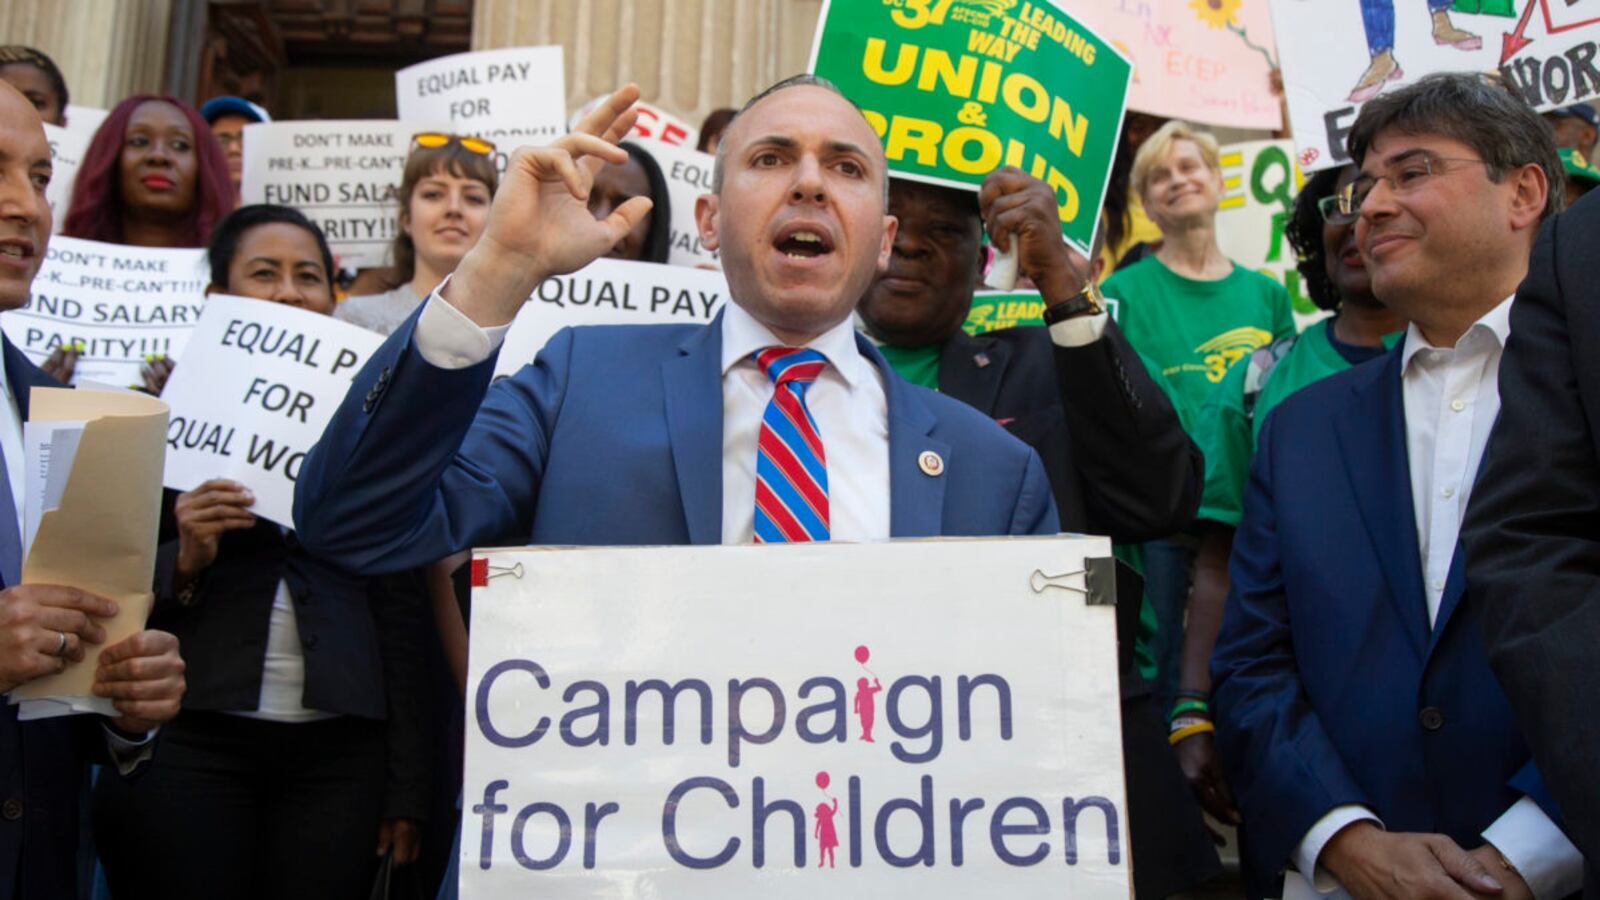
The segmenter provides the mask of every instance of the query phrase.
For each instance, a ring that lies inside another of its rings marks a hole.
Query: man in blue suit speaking
[[[858,110],[827,83],[804,76],[777,84],[748,103],[721,142],[712,193],[701,197],[695,210],[702,244],[720,250],[732,301],[710,326],[588,327],[558,332],[529,367],[491,386],[494,356],[506,328],[540,280],[582,267],[614,245],[650,207],[637,197],[597,222],[584,204],[596,167],[627,159],[616,143],[631,127],[637,88],[621,89],[561,141],[514,153],[482,239],[455,272],[371,359],[302,470],[296,490],[296,528],[307,547],[357,572],[391,571],[424,564],[463,548],[496,544],[702,544],[955,535],[1044,534],[1059,529],[1049,484],[1037,455],[978,411],[900,380],[851,326],[850,311],[889,257],[897,220],[887,214],[886,164],[878,138]]]
[[[1563,897],[1581,887],[1582,859],[1566,836],[1485,655],[1474,598],[1465,596],[1459,527],[1500,402],[1496,379],[1514,293],[1524,276],[1539,223],[1560,208],[1562,169],[1547,125],[1500,86],[1474,75],[1435,75],[1367,103],[1353,126],[1349,150],[1362,173],[1340,198],[1342,214],[1358,213],[1356,240],[1377,297],[1411,323],[1403,341],[1387,356],[1323,380],[1290,397],[1267,417],[1260,435],[1231,562],[1232,588],[1212,663],[1218,750],[1241,809],[1243,863],[1257,891],[1304,897],[1337,889],[1357,898]]]

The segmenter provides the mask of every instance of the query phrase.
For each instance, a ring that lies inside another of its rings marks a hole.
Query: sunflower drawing
[[[1190,0],[1188,5],[1196,14],[1200,20],[1210,28],[1217,29],[1230,27],[1242,3],[1242,0]]]

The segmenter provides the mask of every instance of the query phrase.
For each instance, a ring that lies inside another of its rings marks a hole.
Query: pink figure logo
[[[877,677],[865,664],[870,659],[870,650],[864,645],[859,645],[855,650],[855,659],[865,672],[872,676],[871,681],[864,677],[857,679],[857,688],[853,702],[853,710],[859,717],[862,733],[861,740],[870,743],[875,742],[872,735],[876,712],[875,705],[875,694],[883,689]]]
[[[827,794],[826,789],[831,781],[827,771],[819,771],[815,777],[815,782],[832,803],[818,803],[814,811],[816,821],[813,833],[818,842],[818,867],[835,868],[835,849],[839,844],[834,822],[839,806],[837,798]]]

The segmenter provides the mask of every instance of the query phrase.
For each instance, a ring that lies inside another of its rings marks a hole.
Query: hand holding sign
[[[483,237],[463,261],[444,293],[449,301],[480,326],[509,324],[537,284],[548,276],[571,273],[603,255],[634,227],[652,206],[649,198],[637,197],[622,204],[605,220],[595,220],[586,206],[595,171],[605,163],[621,164],[629,158],[616,144],[631,131],[636,115],[631,106],[640,94],[637,86],[627,85],[598,106],[571,133],[545,148],[524,147],[515,152],[496,196]]]
[[[177,554],[175,583],[180,587],[194,581],[216,560],[221,536],[228,531],[252,528],[257,519],[248,509],[254,502],[254,496],[248,488],[238,482],[213,478],[193,490],[180,494],[175,504],[174,514],[179,532],[179,549]]]
[[[1057,212],[1055,191],[1044,182],[1013,166],[1003,166],[984,178],[978,195],[980,210],[991,242],[1001,253],[1016,253],[1019,271],[1037,283],[1047,305],[1062,302],[1077,294],[1084,285],[1085,275],[1073,261],[1070,251],[1062,239]]]

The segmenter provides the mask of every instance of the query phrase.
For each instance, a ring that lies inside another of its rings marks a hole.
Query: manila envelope
[[[22,570],[22,583],[67,585],[112,599],[120,606],[117,615],[100,623],[108,633],[104,644],[87,646],[84,660],[69,665],[63,672],[34,680],[11,691],[12,701],[89,695],[101,650],[143,630],[153,602],[153,579],[158,536],[168,408],[162,400],[141,393],[35,388],[30,392],[30,421],[87,421],[59,507],[45,512]]]

